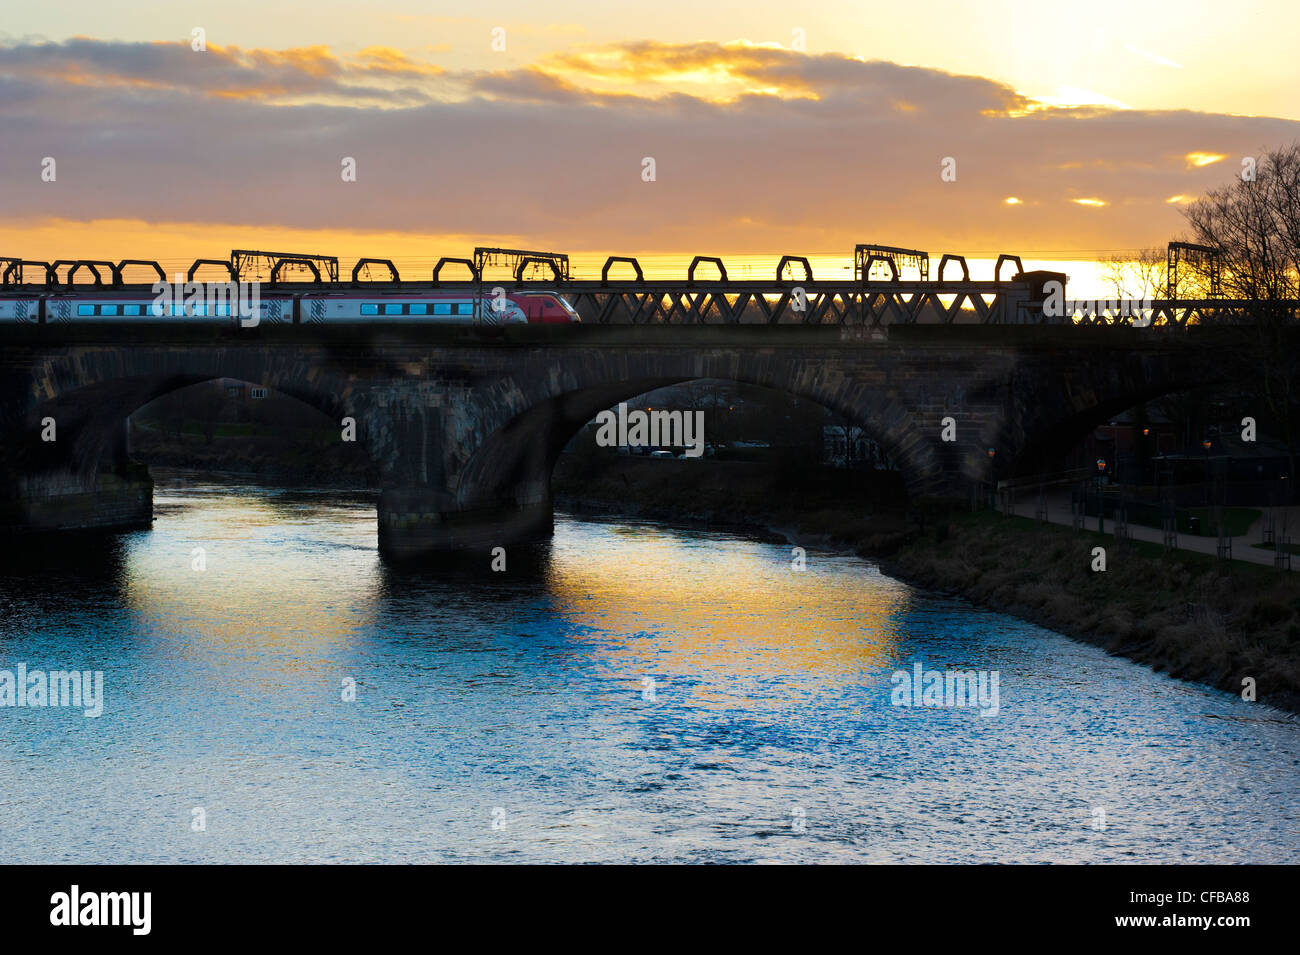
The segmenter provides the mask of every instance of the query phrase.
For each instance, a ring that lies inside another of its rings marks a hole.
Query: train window
[[[473,315],[473,307],[472,303],[458,303],[456,307],[456,313],[460,315]]]
[[[118,306],[114,305],[103,305],[100,309],[100,315],[107,315],[116,316],[118,313]]]
[[[448,315],[452,314],[450,303],[435,303],[433,314],[438,315]]]
[[[428,314],[428,308],[426,303],[411,303],[409,307],[409,314],[416,315],[424,315]]]
[[[384,315],[401,315],[403,312],[403,306],[400,304],[385,304],[384,309]]]
[[[95,314],[95,305],[79,305],[77,309],[77,314],[80,316],[89,316]]]
[[[221,316],[227,316],[231,314],[231,306],[227,303],[217,303],[215,306],[216,310],[215,314]]]
[[[362,304],[361,309],[361,315],[378,315],[378,304]]]
[[[124,305],[122,314],[125,316],[140,316],[140,305]]]

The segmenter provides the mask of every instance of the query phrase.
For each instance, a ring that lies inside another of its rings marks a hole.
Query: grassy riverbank
[[[321,428],[271,428],[253,424],[221,423],[205,433],[200,423],[190,422],[188,427],[165,431],[160,428],[134,425],[130,431],[131,458],[154,467],[203,471],[218,471],[273,478],[288,476],[313,482],[326,482],[348,487],[366,486],[368,460],[356,444],[339,442],[337,430]]]
[[[888,569],[916,583],[962,595],[979,603],[1035,622],[1182,678],[1241,694],[1244,680],[1253,678],[1260,701],[1300,713],[1300,575],[1280,573],[1267,566],[1218,561],[1207,555],[1179,552],[1166,556],[1158,545],[1131,543],[1117,546],[1113,538],[1019,518],[983,514],[963,517],[924,534],[916,533],[885,562]],[[1106,572],[1094,572],[1092,550],[1100,545],[1106,552]]]
[[[897,504],[899,488],[887,476],[814,468],[795,469],[730,462],[653,460],[626,457],[579,469],[558,468],[554,488],[558,504],[578,512],[617,513],[663,520],[779,532],[797,541],[841,546],[881,561],[887,572],[920,585],[963,596],[988,607],[1026,619],[1179,677],[1240,694],[1245,677],[1254,680],[1259,701],[1300,713],[1300,574],[1283,574],[1266,567],[1182,552],[1166,557],[1159,546],[1137,542],[1116,546],[1114,539],[1023,519],[961,513],[920,523],[906,521]],[[1107,570],[1093,572],[1092,548],[1106,547]]]

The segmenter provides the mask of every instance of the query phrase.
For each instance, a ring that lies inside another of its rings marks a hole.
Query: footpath
[[[1261,541],[1264,518],[1262,515],[1248,530],[1247,534],[1232,538],[1232,559],[1269,566],[1274,565],[1274,549],[1250,546]],[[1072,524],[1070,492],[1057,490],[1046,495],[1047,519],[1049,523],[1068,526]],[[1197,536],[1180,532],[1177,536],[1177,549],[1216,556],[1218,537]],[[1037,519],[1038,498],[1035,491],[1025,490],[1015,496],[1013,510],[1016,516]],[[1163,546],[1163,530],[1129,522],[1128,527],[1129,537],[1133,540],[1148,542]],[[1287,527],[1300,531],[1300,507],[1277,508],[1276,515],[1280,527],[1285,517]],[[1096,514],[1085,521],[1085,529],[1096,530]],[[1105,522],[1105,533],[1114,535],[1114,522],[1110,517]],[[1300,565],[1300,554],[1293,558],[1293,564]]]

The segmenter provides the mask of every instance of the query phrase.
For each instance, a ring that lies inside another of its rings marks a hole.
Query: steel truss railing
[[[636,258],[613,256],[606,261],[599,280],[575,280],[553,265],[550,278],[524,279],[524,261],[509,280],[497,281],[485,276],[479,259],[440,258],[428,281],[403,281],[391,260],[359,259],[350,283],[311,267],[314,281],[281,281],[281,272],[311,257],[277,253],[258,253],[275,257],[270,285],[277,293],[328,292],[364,288],[377,295],[441,292],[481,297],[496,292],[549,291],[565,296],[585,322],[600,324],[841,324],[874,327],[901,324],[1038,324],[1182,328],[1191,325],[1241,324],[1260,320],[1262,307],[1275,319],[1300,320],[1300,302],[1251,303],[1221,299],[1075,302],[1067,298],[1053,303],[1039,282],[1051,273],[1025,273],[1003,280],[1001,267],[1008,262],[1020,268],[1018,256],[1001,255],[992,281],[971,281],[964,257],[944,254],[936,280],[904,281],[816,280],[806,257],[783,255],[772,279],[731,279],[721,258],[696,255],[683,279],[646,279]],[[52,263],[0,257],[0,284],[18,294],[67,294],[82,290],[144,291],[150,286],[124,282],[126,267],[143,267],[163,278],[163,269],[154,261],[128,260],[118,263],[63,259]],[[219,269],[225,282],[239,274],[232,264],[221,260],[197,260],[186,275],[191,282],[200,268]],[[361,281],[359,272],[372,265],[383,266],[392,280]],[[961,276],[944,280],[945,265],[956,263]],[[611,280],[612,269],[632,276]],[[442,278],[448,265],[456,279]],[[74,282],[82,271],[90,281]],[[700,269],[714,274],[697,278]]]
[[[1229,325],[1258,323],[1262,316],[1291,323],[1300,321],[1300,301],[1256,302],[1221,299],[1198,299],[1194,300],[1154,300],[1126,305],[1106,305],[1100,302],[1096,308],[1075,306],[1066,317],[1070,323],[1089,326],[1128,325],[1139,327],[1185,327],[1197,325]]]
[[[874,284],[811,281],[779,283],[746,281],[706,282],[636,281],[615,283],[573,282],[550,286],[567,297],[585,321],[607,324],[693,324],[762,323],[843,324],[876,326],[929,322],[946,324],[958,321],[987,324],[1042,319],[1027,312],[1010,317],[1006,283],[886,283]]]

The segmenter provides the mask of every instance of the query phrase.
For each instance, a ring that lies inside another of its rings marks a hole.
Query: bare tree
[[[1300,420],[1300,362],[1294,352],[1291,330],[1296,316],[1295,301],[1300,294],[1300,141],[1264,153],[1254,165],[1252,176],[1248,167],[1231,183],[1212,190],[1184,210],[1195,242],[1218,249],[1219,282],[1226,297],[1247,301],[1253,343],[1236,356],[1245,363],[1245,370],[1257,378],[1265,403],[1286,437],[1293,486],[1296,478],[1296,422]]]
[[[688,409],[695,410],[715,410],[727,406],[729,402],[728,396],[725,392],[728,383],[706,379],[698,379],[684,383],[678,387]]]
[[[194,396],[191,405],[201,423],[206,443],[212,444],[219,420],[228,403],[228,397],[220,381],[205,382]]]
[[[1102,263],[1101,277],[1108,285],[1117,298],[1135,300],[1155,299],[1163,296],[1167,285],[1166,252],[1158,248],[1149,248],[1137,251],[1132,257],[1116,258]]]
[[[1140,301],[1167,297],[1169,283],[1167,250],[1152,247],[1138,250],[1131,256],[1110,259],[1101,263],[1100,277],[1110,288],[1111,293],[1121,300]],[[1186,428],[1190,413],[1189,408],[1200,399],[1186,395],[1171,395],[1154,402],[1155,406],[1173,422],[1180,431]],[[1145,444],[1138,444],[1138,474],[1145,473],[1147,453]],[[1137,419],[1144,423],[1147,415],[1146,402],[1136,406]]]
[[[1196,242],[1219,250],[1220,283],[1227,296],[1256,303],[1251,316],[1257,323],[1290,318],[1282,304],[1297,298],[1297,268],[1300,264],[1300,142],[1265,153],[1255,165],[1254,174],[1238,176],[1230,185],[1217,187],[1183,210]]]

